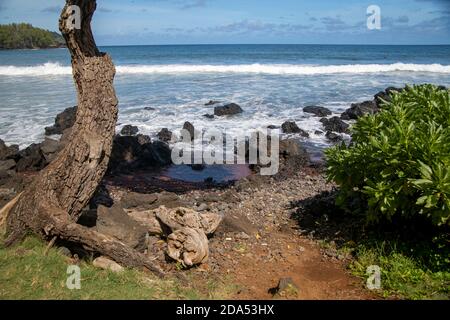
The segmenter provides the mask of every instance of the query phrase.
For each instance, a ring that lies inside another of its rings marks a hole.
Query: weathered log
[[[96,0],[67,0],[59,22],[60,29],[65,39],[71,55],[73,75],[77,91],[78,106],[76,122],[71,131],[68,143],[53,162],[41,172],[25,190],[17,202],[11,209],[7,218],[6,230],[7,234],[6,245],[11,245],[21,240],[30,231],[47,239],[54,236],[81,244],[114,260],[125,266],[132,267],[144,266],[162,276],[161,270],[154,266],[151,260],[113,238],[88,229],[75,223],[93,195],[106,172],[111,153],[118,112],[118,103],[113,84],[115,68],[110,56],[98,50],[91,29],[91,20],[96,8]],[[79,6],[81,15],[81,29],[72,28],[69,22],[73,20],[71,6]]]
[[[209,255],[208,239],[202,230],[189,228],[182,228],[169,235],[167,240],[168,248],[168,255],[173,259],[183,264],[184,266],[189,267],[206,262]]]
[[[216,213],[208,212],[200,213],[191,209],[185,208],[168,209],[163,206],[156,210],[156,216],[164,225],[168,227],[173,231],[175,231],[184,228],[201,229],[206,235],[210,235],[214,233],[220,224],[222,220],[222,216]]]

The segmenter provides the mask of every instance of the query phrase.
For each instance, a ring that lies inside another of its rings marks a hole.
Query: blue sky
[[[158,44],[274,43],[324,44],[450,44],[450,0],[264,0],[98,0],[98,9],[94,19],[93,27],[98,44],[103,45]],[[59,13],[65,1],[61,0],[0,0],[0,23],[25,22],[56,31]],[[374,4],[381,8],[382,30],[368,30],[366,24],[367,17],[366,12],[368,6]]]

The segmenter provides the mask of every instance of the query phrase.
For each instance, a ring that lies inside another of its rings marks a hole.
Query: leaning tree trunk
[[[126,266],[136,267],[143,266],[162,276],[160,269],[155,266],[150,259],[108,236],[90,230],[76,223],[81,214],[93,195],[106,172],[111,153],[118,112],[118,103],[113,85],[115,68],[110,56],[99,51],[93,37],[90,24],[96,5],[96,0],[67,0],[59,24],[71,55],[74,80],[78,94],[78,108],[75,125],[72,130],[70,141],[53,162],[37,176],[21,195],[9,212],[6,226],[7,234],[6,245],[10,245],[22,240],[25,234],[30,231],[48,239],[55,237],[76,242],[92,250],[109,257]],[[73,13],[67,10],[72,4],[81,8],[81,29],[72,29],[67,23]]]

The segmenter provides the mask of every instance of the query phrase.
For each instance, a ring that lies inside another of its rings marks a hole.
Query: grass
[[[450,270],[447,268],[440,268],[440,270],[433,270],[425,264],[421,262],[419,256],[413,253],[409,255],[399,249],[395,242],[377,242],[375,243],[360,243],[356,248],[354,252],[355,260],[349,265],[350,269],[355,275],[365,279],[367,278],[366,271],[369,266],[376,265],[381,268],[381,282],[382,288],[377,292],[386,298],[394,298],[416,300],[450,299]]]
[[[120,273],[114,273],[109,271],[98,269],[88,262],[83,261],[79,263],[81,271],[81,290],[71,290],[66,287],[67,276],[67,267],[73,263],[71,259],[61,254],[57,248],[50,249],[46,257],[44,253],[46,244],[33,237],[28,237],[22,244],[8,249],[0,246],[0,299],[54,299],[58,300],[75,299],[87,300],[96,299],[109,300],[113,299],[124,300],[132,299],[137,300],[172,299],[194,300],[207,299],[226,299],[231,294],[232,286],[226,281],[222,282],[210,280],[204,284],[189,278],[187,283],[172,278],[161,280],[147,273],[135,270],[126,270]]]

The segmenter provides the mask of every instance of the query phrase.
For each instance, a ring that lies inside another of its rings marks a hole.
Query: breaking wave
[[[234,65],[183,65],[179,64],[169,65],[124,65],[116,67],[118,74],[187,74],[220,73],[255,74],[284,75],[304,75],[349,74],[381,73],[402,72],[412,72],[433,73],[450,74],[450,66],[438,64],[412,64],[396,63],[394,64],[366,64],[344,65],[310,65],[276,64],[256,64]],[[47,76],[70,75],[72,71],[71,67],[49,62],[42,65],[34,66],[0,66],[0,76]]]

